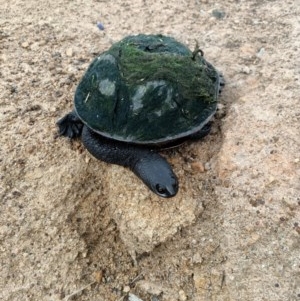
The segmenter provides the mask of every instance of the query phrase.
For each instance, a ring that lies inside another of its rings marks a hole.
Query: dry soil
[[[226,0],[219,2],[207,0],[113,1],[98,0],[8,1],[0,0],[0,123],[1,137],[0,160],[0,300],[21,300],[190,300],[295,301],[300,299],[300,104],[299,94],[300,0]],[[57,136],[56,120],[72,109],[72,100],[77,84],[94,57],[124,36],[139,33],[159,33],[172,36],[192,48],[198,42],[206,58],[224,74],[226,85],[223,91],[211,134],[201,141],[189,143],[163,153],[171,163],[180,180],[180,193],[174,198],[166,200],[153,195],[129,170],[97,161],[88,154],[79,141],[71,142]],[[97,28],[97,22],[102,22],[103,30]]]

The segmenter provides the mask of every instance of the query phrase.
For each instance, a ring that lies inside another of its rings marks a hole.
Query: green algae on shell
[[[113,139],[138,144],[152,144],[167,143],[199,131],[209,120],[216,110],[219,87],[219,75],[215,68],[200,55],[196,55],[183,44],[170,37],[159,35],[141,35],[129,36],[117,43],[113,44],[109,50],[99,55],[92,63],[83,77],[75,93],[75,108],[78,115],[89,127],[100,134]]]

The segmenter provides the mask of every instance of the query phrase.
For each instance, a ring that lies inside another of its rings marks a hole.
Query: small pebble
[[[249,67],[247,66],[243,66],[241,70],[242,73],[246,74],[250,74],[251,71]]]
[[[130,301],[144,301],[138,297],[137,296],[133,294],[129,294],[128,299]]]
[[[204,262],[203,261],[202,255],[199,253],[195,253],[193,256],[193,262],[197,264]]]
[[[196,161],[198,162],[192,162],[191,165],[192,170],[198,172],[203,173],[205,170],[204,166],[202,162]]]
[[[272,176],[270,176],[269,179],[269,184],[273,183],[275,180],[276,179]]]
[[[179,300],[182,301],[186,301],[187,299],[187,297],[184,291],[182,290],[180,290],[179,293]]]
[[[210,162],[206,162],[204,166],[205,170],[210,170],[211,169],[211,165]]]
[[[215,9],[212,11],[212,14],[215,18],[219,19],[223,19],[225,16],[225,12],[221,10]]]
[[[68,48],[66,51],[66,55],[69,57],[72,57],[73,56],[73,52],[72,48]]]
[[[123,291],[124,293],[128,293],[130,290],[130,286],[124,286]]]
[[[101,283],[103,278],[103,272],[101,271],[96,271],[95,273],[94,271],[94,276],[95,280],[97,283]]]
[[[97,26],[100,30],[104,30],[105,29],[102,23],[98,21],[97,22]]]
[[[217,109],[220,110],[224,110],[225,109],[225,105],[221,103],[218,103],[217,105]]]
[[[27,41],[25,42],[24,42],[20,45],[24,48],[28,48],[29,44]]]
[[[31,44],[30,49],[33,51],[38,51],[40,47],[39,43],[38,42],[34,42],[36,43]]]
[[[263,54],[264,56],[265,50],[264,48],[263,48],[261,48],[256,55],[258,58],[262,58]]]

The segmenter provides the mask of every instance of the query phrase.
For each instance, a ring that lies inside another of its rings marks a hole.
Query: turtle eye
[[[160,184],[156,184],[155,189],[156,187],[156,191],[160,194],[165,194],[166,193],[166,189],[162,186]]]

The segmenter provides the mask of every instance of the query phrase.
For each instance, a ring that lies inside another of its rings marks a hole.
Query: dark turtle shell
[[[117,43],[113,44],[109,50],[101,54],[92,62],[77,88],[75,95],[75,108],[78,115],[86,125],[96,132],[104,136],[121,141],[139,144],[164,144],[197,132],[205,125],[216,111],[219,83],[219,75],[215,68],[203,58],[197,49],[193,52],[173,38],[160,35],[141,35],[129,36]]]

